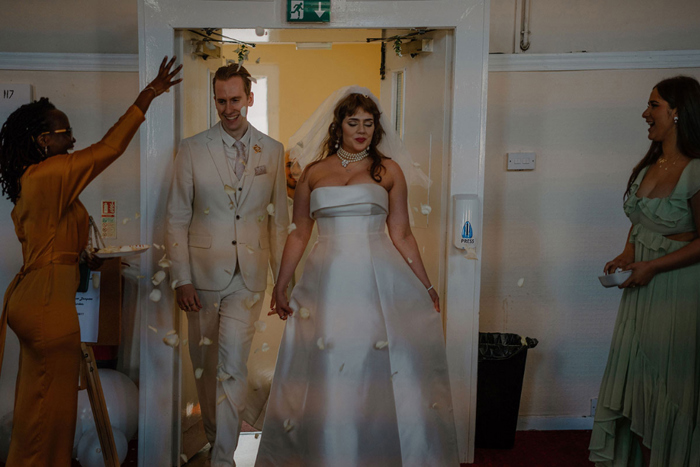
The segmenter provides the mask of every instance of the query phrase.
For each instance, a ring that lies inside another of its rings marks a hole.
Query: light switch
[[[535,170],[535,162],[536,154],[533,152],[522,152],[520,153],[508,153],[507,155],[508,161],[507,166],[507,170],[512,171]]]

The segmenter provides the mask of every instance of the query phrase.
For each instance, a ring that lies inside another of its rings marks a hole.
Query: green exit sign
[[[330,0],[287,0],[287,22],[302,22],[307,23],[326,22],[330,22]]]

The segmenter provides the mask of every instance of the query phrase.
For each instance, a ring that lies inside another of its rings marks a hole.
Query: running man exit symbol
[[[290,20],[303,20],[304,14],[304,0],[291,0]]]
[[[313,22],[330,22],[330,16],[331,4],[330,0],[287,0],[287,22],[304,22],[308,23]]]

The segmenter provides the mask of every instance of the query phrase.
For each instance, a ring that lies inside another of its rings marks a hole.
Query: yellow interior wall
[[[381,60],[380,44],[376,43],[367,44],[334,44],[332,50],[297,50],[294,44],[259,44],[249,52],[249,60],[245,66],[254,74],[255,62],[259,57],[261,65],[277,65],[279,72],[279,140],[286,146],[289,139],[321,103],[334,91],[341,87],[355,84],[367,87],[379,98],[380,92],[380,78],[379,71]],[[225,50],[225,56],[232,59],[235,55]]]

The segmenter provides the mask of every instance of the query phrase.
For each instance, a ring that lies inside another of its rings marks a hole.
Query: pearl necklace
[[[358,162],[362,160],[369,155],[369,148],[366,148],[360,152],[355,154],[345,151],[342,147],[338,149],[336,153],[341,160],[341,163],[344,168],[347,168],[348,164],[352,162]]]

